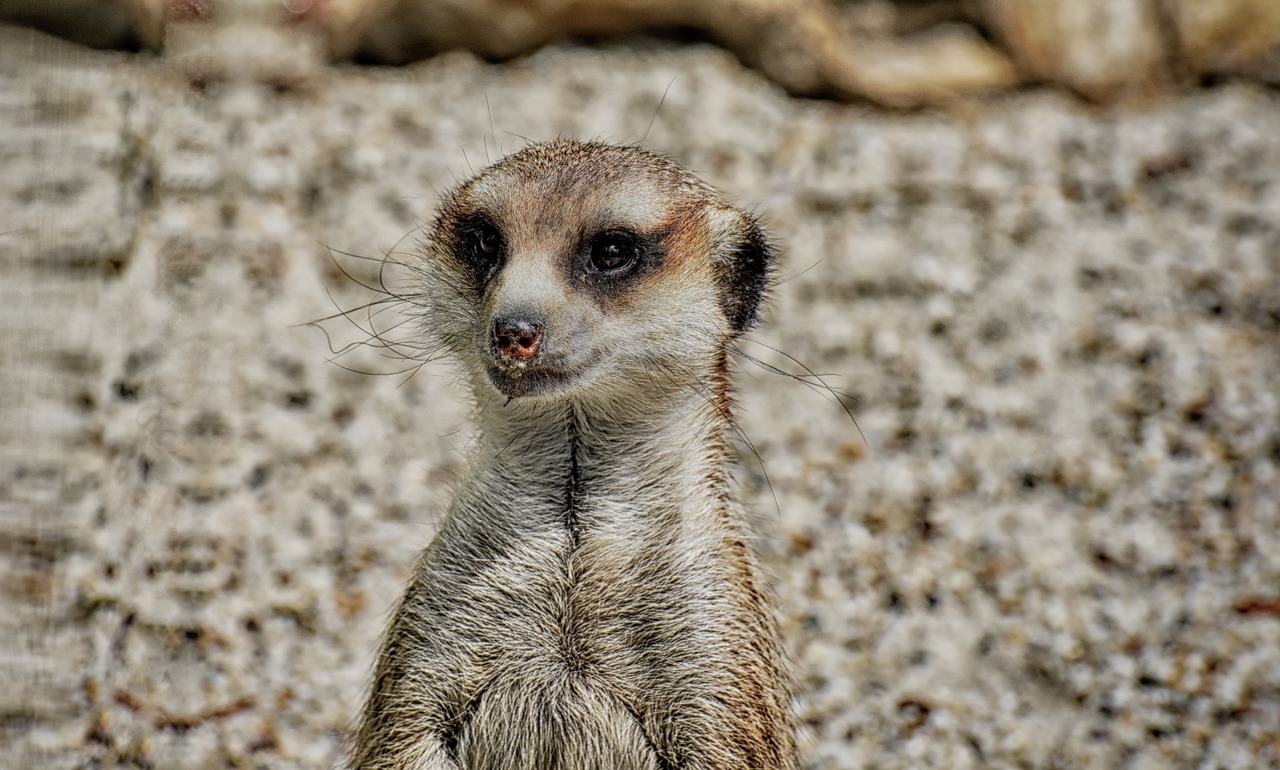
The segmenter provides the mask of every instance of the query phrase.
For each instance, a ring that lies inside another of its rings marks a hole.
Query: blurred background
[[[430,539],[469,447],[468,403],[451,364],[405,361],[370,338],[413,339],[395,302],[359,309],[409,285],[404,269],[442,191],[528,141],[570,136],[645,145],[689,167],[765,220],[785,255],[767,319],[738,360],[743,491],[759,521],[759,547],[777,591],[813,768],[1254,768],[1280,766],[1280,92],[1280,5],[1268,0],[705,0],[475,0],[0,0],[0,734],[0,768],[325,768],[339,762],[383,626],[416,554]],[[820,373],[816,388],[770,372]]]

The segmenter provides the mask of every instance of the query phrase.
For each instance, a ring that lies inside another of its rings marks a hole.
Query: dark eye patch
[[[616,292],[636,278],[650,273],[661,266],[666,256],[666,230],[647,233],[617,227],[600,230],[584,238],[577,269],[597,294],[606,297]]]
[[[455,230],[456,236],[454,252],[475,278],[478,284],[482,285],[490,279],[504,263],[507,257],[507,244],[501,231],[493,221],[486,215],[478,213],[466,216],[459,220]]]

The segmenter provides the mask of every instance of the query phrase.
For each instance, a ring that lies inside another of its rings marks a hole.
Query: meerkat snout
[[[543,334],[543,325],[541,320],[534,320],[533,315],[501,316],[494,321],[492,340],[496,354],[511,363],[526,364],[534,360],[539,352]]]

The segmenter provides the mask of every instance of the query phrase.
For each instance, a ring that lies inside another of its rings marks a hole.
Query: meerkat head
[[[754,325],[769,280],[773,251],[755,219],[723,202],[715,191],[664,157],[636,148],[557,140],[530,146],[490,166],[445,196],[419,268],[425,316],[431,330],[476,376],[509,397],[554,396],[622,385],[655,375],[682,378],[701,377],[725,343]]]

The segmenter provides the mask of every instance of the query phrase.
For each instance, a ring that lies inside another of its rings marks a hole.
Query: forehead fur
[[[681,201],[684,205],[715,202],[715,193],[707,186],[663,156],[637,148],[564,140],[531,145],[497,162],[458,190],[454,202],[466,209],[491,212],[509,224],[538,229],[552,225],[559,229],[574,221],[584,228],[622,226],[645,230],[662,227],[672,215],[672,202]]]

